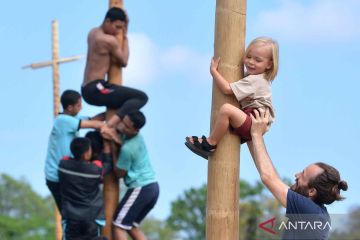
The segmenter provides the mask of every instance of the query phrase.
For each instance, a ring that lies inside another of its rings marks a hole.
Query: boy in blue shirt
[[[118,240],[127,239],[127,233],[135,240],[139,240],[146,239],[145,235],[139,228],[139,224],[156,204],[159,194],[159,186],[155,178],[155,174],[150,162],[148,154],[144,140],[139,131],[144,125],[146,120],[142,112],[138,111],[126,114],[118,126],[118,130],[123,134],[121,150],[117,163],[114,163],[114,170],[117,176],[124,179],[125,185],[129,188],[121,201],[114,215],[113,222],[113,239]]]
[[[71,90],[65,90],[61,97],[61,103],[64,111],[55,118],[53,127],[49,139],[46,159],[45,164],[45,171],[46,183],[53,197],[60,212],[61,212],[61,207],[60,188],[58,176],[58,165],[60,160],[65,156],[71,156],[70,147],[70,143],[78,134],[78,130],[81,128],[89,128],[102,129],[105,134],[112,135],[112,131],[103,122],[104,114],[100,114],[91,119],[77,116],[82,107],[81,96],[77,91]]]

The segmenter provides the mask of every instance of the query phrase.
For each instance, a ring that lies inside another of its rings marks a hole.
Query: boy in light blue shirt
[[[159,186],[155,178],[155,174],[150,162],[148,154],[144,140],[139,131],[144,125],[146,121],[143,113],[139,111],[135,111],[124,116],[117,129],[123,134],[121,150],[118,161],[114,165],[114,170],[117,176],[124,179],[125,185],[129,188],[121,201],[114,215],[113,222],[113,239],[118,240],[126,239],[127,232],[132,239],[146,239],[145,235],[139,228],[139,224],[156,204],[159,194]]]
[[[61,97],[61,103],[64,111],[55,118],[53,127],[49,137],[47,153],[45,164],[45,171],[46,183],[51,193],[55,200],[57,206],[61,213],[61,205],[60,188],[58,174],[58,167],[60,160],[65,156],[71,156],[70,145],[71,141],[78,135],[78,130],[81,128],[94,128],[98,129],[102,128],[105,134],[112,135],[112,131],[104,123],[104,114],[100,114],[96,116],[91,120],[88,118],[76,116],[82,108],[81,95],[77,91],[71,90],[65,90]]]

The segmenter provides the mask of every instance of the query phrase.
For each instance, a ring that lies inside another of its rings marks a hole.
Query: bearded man
[[[331,220],[329,215],[325,206],[331,204],[336,201],[345,199],[340,195],[340,190],[346,191],[348,186],[346,181],[341,180],[338,170],[327,164],[319,162],[309,165],[301,172],[295,174],[295,184],[290,187],[283,182],[277,173],[275,168],[266,150],[263,138],[263,134],[268,130],[269,116],[269,111],[262,111],[254,110],[254,116],[251,114],[252,122],[251,132],[252,138],[252,146],[250,149],[254,158],[254,162],[259,173],[263,183],[286,210],[286,216],[288,219],[288,224],[284,228],[282,239],[327,239],[331,225]]]

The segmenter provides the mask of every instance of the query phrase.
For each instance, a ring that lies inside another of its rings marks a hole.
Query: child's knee
[[[219,111],[219,114],[226,115],[227,115],[227,116],[231,114],[233,106],[231,104],[227,103],[226,103],[222,105]]]

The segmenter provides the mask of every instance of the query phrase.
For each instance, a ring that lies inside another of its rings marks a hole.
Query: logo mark
[[[274,230],[276,221],[276,218],[274,217],[270,219],[259,224],[259,228],[260,228],[274,235],[278,235],[277,234]],[[266,225],[270,225],[270,229],[268,226]]]

